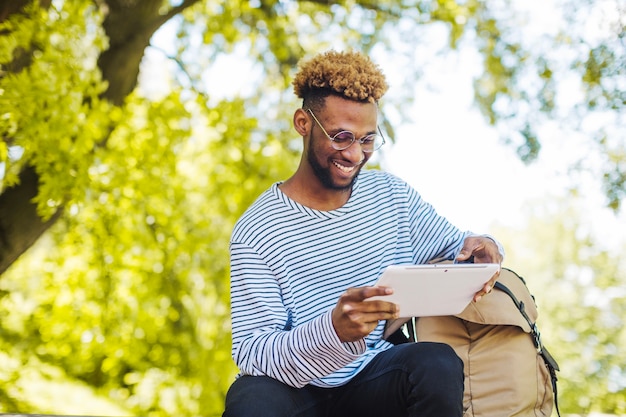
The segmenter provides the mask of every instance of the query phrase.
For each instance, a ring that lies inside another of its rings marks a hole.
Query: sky
[[[421,62],[425,62],[423,80],[413,85],[407,85],[396,62],[381,59],[379,63],[387,76],[390,87],[387,95],[413,88],[414,103],[408,111],[409,118],[407,122],[394,126],[395,136],[393,145],[387,143],[378,157],[382,167],[404,179],[415,188],[442,214],[459,227],[479,233],[489,233],[493,224],[516,228],[522,227],[527,218],[525,208],[545,200],[568,196],[568,186],[573,184],[567,169],[571,164],[587,152],[584,140],[577,140],[554,125],[542,127],[542,149],[537,161],[527,166],[520,161],[513,148],[502,143],[495,128],[490,127],[473,102],[472,77],[480,68],[477,54],[465,47],[442,57],[437,51],[447,40],[445,33],[434,30],[418,54]],[[576,202],[586,216],[583,220],[589,230],[609,249],[615,249],[626,243],[626,232],[616,233],[616,229],[626,231],[626,209],[619,216],[606,208],[598,180],[581,176],[577,185],[585,198]],[[530,0],[518,3],[532,12],[531,25],[525,28],[529,36],[555,26],[554,1]],[[234,56],[220,59],[206,80],[236,79],[247,80],[255,70],[237,57],[236,50]],[[160,50],[148,48],[140,80],[162,80],[176,67]],[[156,34],[153,43],[166,50],[167,39],[173,36],[173,26],[167,25]],[[223,91],[224,95],[238,93],[249,94],[249,91]],[[246,89],[246,83],[225,83]],[[219,94],[215,85],[211,96]],[[238,54],[245,57],[245,50]],[[146,88],[148,83],[139,81]]]
[[[429,76],[429,86],[419,85],[414,87],[414,104],[409,113],[411,120],[407,123],[396,127],[396,143],[384,150],[381,162],[386,169],[403,178],[412,185],[443,214],[460,227],[480,232],[487,231],[492,223],[496,222],[512,226],[521,224],[522,205],[547,196],[554,196],[565,193],[566,182],[560,173],[565,169],[569,158],[562,153],[554,152],[549,142],[544,143],[540,158],[537,162],[528,166],[522,163],[511,146],[504,146],[495,128],[489,126],[473,102],[472,74],[465,69],[474,65],[473,58],[461,53],[443,61],[438,67],[429,69],[437,76]],[[392,83],[391,89],[401,87]]]
[[[436,46],[429,52],[422,51],[421,61],[427,63],[423,79],[428,80],[408,87],[397,72],[399,67],[381,60],[384,71],[389,74],[390,91],[413,88],[414,103],[409,112],[410,122],[396,127],[396,140],[394,145],[383,151],[381,166],[403,178],[417,189],[438,211],[460,227],[479,233],[489,233],[494,222],[507,227],[521,227],[527,219],[527,213],[531,206],[562,198],[579,206],[582,213],[584,226],[609,250],[619,250],[626,242],[626,206],[617,214],[607,208],[599,179],[588,173],[571,174],[570,169],[581,157],[590,161],[589,142],[582,134],[576,135],[555,123],[547,123],[538,126],[542,148],[538,160],[528,165],[523,164],[515,153],[514,147],[503,143],[494,127],[490,126],[473,101],[472,77],[481,70],[477,52],[464,47],[453,53],[434,56],[437,45],[445,43],[447,38],[435,30],[426,44]],[[524,27],[526,37],[540,36],[542,32],[554,32],[559,16],[555,9],[556,1],[527,0],[513,3],[523,6],[530,14],[529,24]],[[589,18],[585,30],[591,36],[605,24],[604,15],[597,13],[596,20]],[[578,186],[582,198],[574,201],[568,191],[572,185]],[[601,1],[607,11],[616,6],[613,1]],[[572,96],[564,99],[577,100],[577,92],[565,89]]]

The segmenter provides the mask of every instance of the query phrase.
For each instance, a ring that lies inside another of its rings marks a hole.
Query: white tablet
[[[380,299],[398,304],[400,308],[400,317],[415,317],[453,315],[461,313],[472,300],[474,296],[484,285],[500,268],[499,264],[438,264],[416,265],[392,265],[386,268],[376,284],[378,286],[386,286],[394,289],[394,294],[386,296],[377,296],[370,299]]]

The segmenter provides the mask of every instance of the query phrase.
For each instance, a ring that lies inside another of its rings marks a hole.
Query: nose
[[[349,147],[341,151],[343,157],[350,161],[355,165],[359,164],[365,159],[365,155],[362,149],[361,143],[356,139]]]

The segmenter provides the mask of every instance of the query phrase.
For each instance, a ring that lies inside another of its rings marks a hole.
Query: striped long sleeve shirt
[[[421,264],[440,257],[451,259],[460,251],[464,238],[470,233],[460,231],[441,216],[407,183],[388,173],[364,170],[358,176],[349,199],[345,205],[333,211],[317,211],[299,204],[282,193],[277,183],[261,195],[240,218],[233,231],[230,244],[231,267],[232,355],[242,375],[266,375],[294,387],[301,387],[307,384],[324,387],[343,385],[367,365],[376,354],[392,346],[383,339],[384,321],[364,339],[346,343],[341,342],[333,328],[330,314],[340,295],[349,288],[374,285],[385,268],[392,264]]]

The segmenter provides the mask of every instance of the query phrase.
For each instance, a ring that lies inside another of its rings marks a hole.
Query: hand
[[[335,307],[332,312],[332,321],[335,331],[342,342],[351,342],[361,339],[366,336],[375,329],[380,320],[389,320],[398,318],[399,312],[399,307],[395,304],[387,301],[377,300],[366,300],[370,297],[388,295],[393,293],[393,289],[386,287],[361,287],[357,288],[351,288],[341,295]]]
[[[473,256],[475,263],[496,263],[501,264],[502,260],[502,256],[499,251],[498,247],[492,239],[482,236],[470,236],[465,239],[463,247],[457,257],[457,261],[464,261]],[[483,288],[474,295],[474,301],[477,302],[486,294],[490,293],[499,275],[499,270],[483,287]]]

